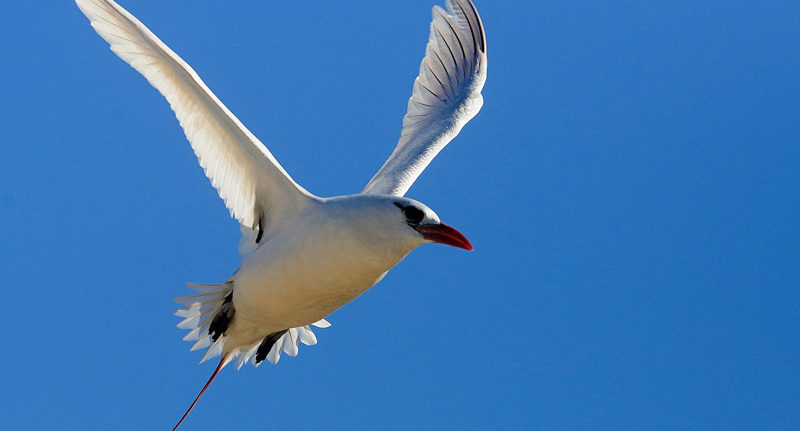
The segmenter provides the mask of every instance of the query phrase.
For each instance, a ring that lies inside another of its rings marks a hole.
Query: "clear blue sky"
[[[319,343],[274,366],[224,370],[184,424],[186,429],[554,429],[567,430],[800,429],[800,26],[798,1],[477,1],[488,36],[489,70],[483,110],[425,172],[408,195],[426,203],[471,239],[475,252],[431,245],[416,250],[375,288],[330,317],[333,327],[317,331]],[[207,181],[165,101],[136,72],[111,53],[72,2],[6,2],[1,15],[0,125],[0,298],[3,333],[0,423],[4,429],[170,429],[214,368],[180,339],[172,298],[189,292],[183,282],[223,282],[237,267],[238,228]],[[126,1],[122,3],[196,69],[211,89],[269,148],[299,183],[322,197],[359,191],[393,148],[427,38],[432,0],[392,2]]]

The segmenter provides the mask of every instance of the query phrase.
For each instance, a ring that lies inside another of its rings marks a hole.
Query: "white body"
[[[426,241],[421,237],[408,236],[406,241],[397,241],[393,231],[382,238],[370,233],[377,232],[370,226],[380,218],[357,217],[358,214],[368,214],[375,201],[373,196],[356,195],[350,197],[313,201],[306,210],[286,222],[286,226],[251,255],[231,278],[235,287],[234,306],[236,313],[227,334],[231,346],[249,345],[260,341],[268,334],[288,328],[304,326],[321,320],[374,285],[394,266],[414,248]]]
[[[202,360],[223,354],[218,370],[236,357],[240,366],[252,358],[267,335],[285,332],[275,343],[265,358],[275,364],[282,351],[294,357],[300,343],[312,345],[317,341],[309,325],[328,327],[324,318],[374,285],[412,249],[426,242],[434,241],[471,249],[468,240],[455,230],[441,223],[435,213],[420,203],[402,197],[426,166],[480,109],[484,100],[480,93],[486,78],[486,44],[481,21],[471,0],[446,0],[447,10],[434,6],[429,38],[396,148],[360,194],[333,198],[318,198],[295,183],[269,151],[222,103],[203,82],[195,71],[131,14],[112,0],[75,0],[100,36],[110,44],[112,51],[142,74],[168,100],[205,172],[242,229],[242,265],[225,284],[189,285],[200,292],[176,299],[186,306],[175,313],[185,319],[177,326],[190,331],[183,340],[196,341],[192,349],[208,348]],[[220,335],[212,336],[215,316],[227,316]]]

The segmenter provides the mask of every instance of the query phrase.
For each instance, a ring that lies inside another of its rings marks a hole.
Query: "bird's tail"
[[[204,386],[195,399],[184,414],[179,421],[171,431],[176,431],[179,426],[191,411],[200,398],[220,371],[229,363],[232,358],[230,355],[223,355],[218,365]]]
[[[225,353],[227,362],[235,361],[236,368],[240,368],[249,361],[256,367],[265,359],[274,364],[278,362],[282,352],[295,357],[298,352],[298,344],[313,345],[318,341],[310,326],[325,328],[331,326],[324,318],[311,324],[288,329],[276,340],[272,340],[271,347],[265,358],[258,355],[258,350],[262,343],[262,340],[250,345],[224,347],[227,340],[224,333],[231,318],[235,312],[232,303],[233,281],[220,284],[205,284],[187,283],[187,285],[199,293],[174,298],[184,306],[173,314],[185,318],[176,326],[190,331],[183,337],[183,341],[193,341],[192,351],[207,348],[200,362],[204,362],[217,355]]]
[[[191,351],[207,348],[207,350],[202,358],[201,363],[223,352],[225,341],[225,336],[215,336],[211,333],[210,328],[223,306],[225,306],[233,290],[232,280],[222,284],[208,284],[186,283],[189,287],[197,291],[198,293],[175,298],[175,301],[185,306],[178,310],[174,314],[185,319],[176,326],[182,329],[191,330],[183,337],[183,341],[194,341]]]

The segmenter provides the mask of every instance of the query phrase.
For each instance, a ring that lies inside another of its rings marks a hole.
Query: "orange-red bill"
[[[421,225],[416,227],[416,230],[422,234],[425,239],[435,242],[469,250],[473,250],[472,246],[465,236],[455,229],[443,223],[435,224]]]

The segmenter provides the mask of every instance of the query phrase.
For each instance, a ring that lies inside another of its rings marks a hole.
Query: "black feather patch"
[[[261,240],[262,240],[265,229],[264,222],[264,218],[265,216],[263,210],[259,209],[257,213],[259,214],[258,219],[257,229],[258,229],[257,235],[255,240],[256,244],[260,244]]]
[[[263,361],[267,356],[269,352],[273,346],[281,336],[287,332],[287,330],[283,330],[267,335],[258,348],[256,354],[255,359],[255,363],[257,364]]]
[[[263,234],[263,230],[260,224],[259,223],[258,233],[255,241],[257,244],[261,241]]]
[[[209,327],[209,332],[213,341],[217,341],[217,339],[227,331],[235,311],[233,306],[232,299],[233,292],[232,292],[226,296],[222,304],[218,313],[217,313]]]

